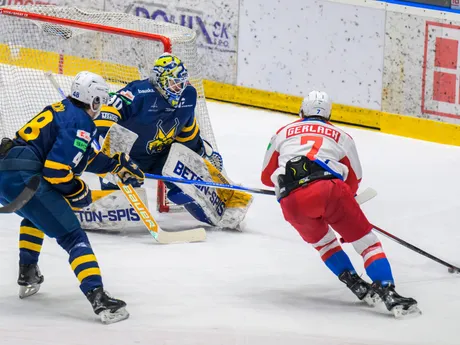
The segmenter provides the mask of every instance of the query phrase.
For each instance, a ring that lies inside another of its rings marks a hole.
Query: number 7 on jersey
[[[323,137],[313,136],[302,136],[301,139],[301,145],[312,145],[312,147],[306,156],[311,160],[315,160],[315,157],[323,143]]]

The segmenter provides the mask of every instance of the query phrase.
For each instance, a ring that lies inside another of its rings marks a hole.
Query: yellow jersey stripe
[[[43,176],[43,178],[52,184],[57,184],[64,183],[68,182],[72,180],[74,176],[73,172],[70,172],[67,176],[60,178],[56,178]]]
[[[19,248],[22,249],[26,249],[31,250],[36,252],[40,252],[42,247],[41,245],[27,241],[23,240],[19,241]]]
[[[191,131],[196,124],[196,117],[195,117],[193,122],[192,125],[184,127],[183,127],[182,131],[184,132]]]
[[[21,226],[20,229],[20,234],[24,234],[29,235],[42,239],[44,239],[44,233],[41,231],[35,228],[25,226]]]
[[[197,136],[199,129],[198,125],[197,127],[196,125],[195,129],[192,134],[188,136],[183,138],[181,137],[176,137],[176,140],[179,142],[187,142],[192,140]]]
[[[74,270],[80,265],[85,263],[92,262],[92,261],[97,262],[97,260],[94,254],[89,254],[85,255],[78,257],[71,262],[71,266],[72,270]]]
[[[94,122],[97,127],[111,127],[114,123],[115,125],[115,122],[108,120],[95,120]]]
[[[78,280],[81,282],[86,278],[90,276],[97,275],[101,275],[100,269],[98,268],[89,268],[80,272],[77,276]]]
[[[119,112],[115,107],[106,105],[103,105],[101,108],[101,112],[106,112],[114,114],[120,118],[121,118],[121,114]]]
[[[56,170],[71,170],[71,167],[68,165],[61,163],[49,160],[46,160],[44,164],[44,167]]]

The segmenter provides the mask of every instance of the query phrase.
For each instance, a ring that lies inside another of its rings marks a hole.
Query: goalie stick
[[[26,185],[22,192],[10,203],[0,208],[0,213],[12,213],[17,211],[21,209],[35,194],[39,187],[40,183],[40,176],[34,175]]]
[[[145,176],[146,178],[164,181],[176,183],[190,184],[194,185],[207,186],[217,188],[227,189],[234,190],[238,190],[258,194],[270,195],[275,196],[275,191],[271,190],[256,188],[245,187],[237,185],[227,184],[223,184],[201,180],[190,180],[186,179],[167,176],[146,173]],[[368,201],[373,198],[377,195],[377,191],[371,188],[366,188],[362,193],[358,194],[355,198],[358,203],[362,204]]]
[[[166,244],[177,243],[182,243],[204,241],[206,240],[206,232],[204,228],[197,228],[188,230],[172,231],[165,231],[161,229],[149,210],[142,201],[138,194],[132,186],[122,184],[117,177],[107,173],[107,177],[118,186],[141,219],[146,228],[158,243]],[[137,138],[137,134],[115,123],[109,130],[106,136],[106,138],[110,137],[110,134],[117,130],[125,134],[123,137],[123,144],[127,150],[122,150],[128,153]],[[66,98],[65,93],[59,85],[51,72],[45,72],[45,75],[63,98]],[[109,156],[111,156],[110,148],[103,144],[110,141],[105,141],[102,145],[102,151]],[[93,142],[98,146],[100,145],[94,140]]]

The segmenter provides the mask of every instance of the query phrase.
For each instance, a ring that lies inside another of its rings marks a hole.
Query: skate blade
[[[40,284],[33,284],[25,286],[20,286],[19,293],[19,298],[22,299],[29,297],[37,293],[40,289]]]
[[[395,306],[392,310],[393,313],[396,319],[405,319],[409,318],[416,317],[422,314],[421,310],[418,308],[417,304],[415,304],[411,306],[406,310],[402,307],[404,306]]]
[[[381,302],[381,298],[379,297],[377,293],[368,293],[363,299],[367,304],[369,306],[374,307],[377,303]]]
[[[128,311],[123,307],[114,312],[109,311],[111,310],[106,310],[102,311],[99,315],[102,323],[105,324],[110,324],[118,322],[126,319],[130,316],[129,315]]]

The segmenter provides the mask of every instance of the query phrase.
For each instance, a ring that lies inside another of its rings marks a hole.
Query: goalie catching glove
[[[207,140],[203,139],[202,140],[202,146],[198,152],[197,153],[202,157],[208,161],[216,168],[221,172],[223,169],[223,160],[222,156],[218,152],[214,150],[212,146]]]
[[[118,163],[112,171],[112,173],[117,175],[119,177],[123,184],[128,184],[134,187],[140,187],[144,182],[145,176],[141,169],[130,159],[129,155],[122,153],[116,153],[112,158],[116,160]]]

